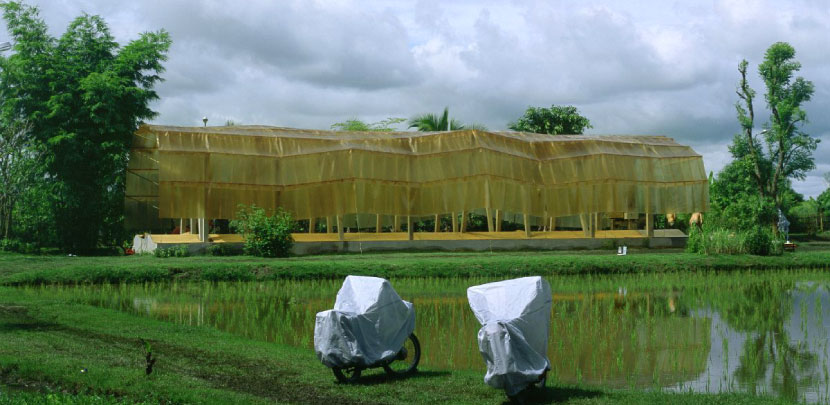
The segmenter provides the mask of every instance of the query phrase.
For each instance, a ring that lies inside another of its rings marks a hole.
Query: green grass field
[[[276,260],[236,257],[224,258],[202,257],[161,259],[153,257],[73,257],[0,254],[0,298],[0,404],[45,403],[91,404],[117,403],[502,403],[506,398],[503,393],[485,386],[481,373],[422,369],[414,377],[402,380],[388,380],[381,370],[368,371],[357,385],[337,384],[330,370],[322,366],[310,350],[252,340],[204,327],[183,326],[83,304],[66,298],[44,296],[16,286],[45,283],[90,283],[180,280],[238,280],[288,278],[339,278],[347,274],[369,274],[387,277],[423,275],[445,277],[476,275],[515,276],[530,274],[564,274],[690,271],[746,269],[828,268],[830,252],[816,250],[769,258],[744,256],[710,257],[680,253],[632,252],[629,256],[620,258],[607,251],[561,253],[431,254],[427,253],[323,256]],[[787,400],[738,394],[681,394],[645,391],[610,391],[549,383],[549,387],[526,398],[530,403],[609,404],[784,404]],[[146,376],[142,338],[150,343],[157,361],[152,375]]]
[[[246,256],[224,257],[203,256],[180,258],[158,258],[146,255],[123,257],[89,257],[35,256],[0,253],[0,285],[139,282],[176,280],[241,281],[279,279],[301,279],[342,278],[348,275],[371,275],[381,277],[441,277],[555,275],[653,273],[684,271],[727,271],[753,269],[830,269],[830,244],[805,244],[796,254],[786,253],[782,256],[719,255],[713,256],[686,253],[676,250],[631,250],[629,256],[618,256],[611,250],[572,252],[425,253],[364,254],[311,256],[286,259],[265,259]]]

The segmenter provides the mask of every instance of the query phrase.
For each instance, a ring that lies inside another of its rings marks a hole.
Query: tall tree
[[[767,88],[766,99],[767,105],[771,112],[771,125],[765,136],[774,168],[770,186],[770,194],[780,206],[779,192],[781,185],[779,180],[793,178],[804,179],[807,172],[816,167],[811,153],[816,149],[819,140],[802,131],[801,127],[807,122],[806,112],[800,107],[802,103],[809,101],[814,91],[813,83],[800,77],[793,78],[794,73],[800,70],[801,64],[794,60],[795,50],[787,43],[780,42],[774,44],[767,50],[764,61],[758,68]]]
[[[585,129],[592,128],[589,119],[580,115],[576,107],[572,106],[559,106],[553,105],[549,108],[539,107],[528,107],[523,116],[508,125],[511,130],[523,132],[528,132],[546,134],[582,134]]]
[[[0,75],[0,92],[4,100],[2,115],[5,120],[26,119],[31,125],[32,143],[42,165],[42,181],[49,183],[49,192],[55,196],[53,205],[55,224],[63,248],[74,251],[95,248],[101,242],[123,233],[122,228],[125,175],[131,137],[141,121],[157,115],[148,107],[151,101],[159,98],[153,87],[161,80],[162,65],[171,42],[165,31],[143,33],[139,38],[122,47],[113,38],[105,21],[99,16],[82,15],[75,19],[59,39],[50,36],[37,8],[12,1],[2,4],[3,16],[14,43],[14,54],[4,61]]]
[[[21,120],[0,126],[0,239],[9,238],[13,219],[14,209],[20,197],[33,180],[31,167],[33,163],[32,154],[28,144],[29,134],[29,129],[27,124]]]
[[[440,116],[430,113],[418,115],[410,119],[408,123],[408,128],[415,128],[419,131],[428,132],[469,129],[486,130],[486,127],[480,124],[474,124],[466,125],[457,120],[449,118],[448,106],[444,110]]]
[[[814,91],[813,84],[801,77],[793,77],[801,68],[800,63],[794,60],[795,52],[793,47],[783,42],[774,43],[766,52],[764,60],[759,66],[759,73],[766,87],[765,100],[770,112],[770,121],[764,125],[766,129],[758,134],[754,134],[755,116],[753,101],[755,93],[749,86],[746,79],[747,65],[745,60],[740,63],[739,70],[741,77],[737,92],[740,99],[736,106],[742,133],[736,137],[730,150],[736,159],[748,159],[753,168],[752,177],[761,196],[771,198],[777,207],[781,208],[784,194],[782,190],[786,190],[791,179],[804,179],[807,172],[816,167],[812,155],[819,141],[802,130],[803,126],[807,121],[806,113],[801,107],[803,103],[809,101]],[[761,150],[760,139],[761,134],[766,145],[766,151]]]

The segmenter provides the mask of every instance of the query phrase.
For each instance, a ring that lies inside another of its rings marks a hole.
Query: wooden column
[[[527,239],[528,238],[532,237],[531,230],[529,220],[529,215],[524,213],[523,217],[524,227]]]
[[[434,227],[434,232],[436,233],[440,232],[440,217],[437,213],[434,218],[435,222]]]
[[[462,233],[466,232],[467,220],[466,211],[462,211],[461,213],[461,217],[460,232]]]
[[[207,239],[206,218],[199,218],[197,219],[198,227],[198,233],[199,239],[202,243],[207,241]]]
[[[331,216],[327,216],[329,217],[326,217],[326,233],[333,233],[334,221],[332,217]]]
[[[590,233],[590,237],[592,238],[596,238],[597,225],[596,221],[597,217],[597,213],[591,213],[590,215],[589,213]]]
[[[407,216],[407,232],[408,240],[410,240],[410,241],[414,239],[414,235],[413,224],[411,216]]]
[[[451,220],[452,226],[452,232],[454,233],[458,232],[458,219],[457,214],[456,212],[452,212],[452,216]],[[822,227],[822,231],[823,233],[823,229]]]
[[[503,211],[496,208],[495,213],[495,231],[497,232],[501,232],[502,224],[502,219]]]
[[[382,218],[381,214],[377,214],[376,217],[376,233],[380,233],[382,232],[381,221]]]
[[[485,211],[486,215],[488,232],[492,232],[494,231],[492,214],[491,209],[490,195],[489,180],[486,180],[484,185],[485,187]]]
[[[309,218],[309,226],[308,233],[314,233],[314,230],[316,226],[316,218]]]
[[[550,217],[549,220],[550,225],[549,226],[549,230],[551,231],[555,231],[556,226],[555,217]]]
[[[180,218],[179,233],[180,234],[184,234],[185,229],[184,226],[184,218]]]
[[[341,241],[345,240],[344,239],[344,233],[342,223],[342,216],[338,215],[337,214],[336,218],[338,234],[338,239]]]
[[[649,213],[646,213],[646,219],[645,217],[646,225],[646,236],[650,238],[655,236],[654,235],[654,221],[653,214]]]
[[[397,215],[395,215],[393,221],[393,232],[400,232],[400,217]]]
[[[190,234],[194,234],[195,226],[194,218],[190,218]]]

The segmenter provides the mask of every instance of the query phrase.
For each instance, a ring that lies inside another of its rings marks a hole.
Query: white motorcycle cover
[[[405,341],[415,328],[415,311],[413,305],[409,302],[402,300],[387,280],[375,277],[347,276],[336,298],[334,309],[317,313],[314,334],[314,345],[316,354],[322,363],[329,367],[372,366],[395,357]]]
[[[537,380],[551,366],[547,357],[547,348],[552,298],[549,283],[541,277],[526,277],[469,287],[467,293],[469,303],[476,317],[482,326],[478,333],[479,348],[487,367],[487,372],[483,380],[492,387],[504,389],[508,395],[515,395]]]

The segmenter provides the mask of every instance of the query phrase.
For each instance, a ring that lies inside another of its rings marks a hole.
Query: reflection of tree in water
[[[805,344],[791,344],[785,325],[792,313],[793,299],[789,292],[795,286],[790,282],[766,282],[750,284],[737,290],[727,289],[713,303],[721,312],[730,326],[738,331],[746,333],[746,338],[740,358],[740,363],[735,372],[735,379],[751,392],[762,393],[770,378],[770,388],[774,393],[787,398],[798,399],[798,387],[809,386],[815,383],[819,375],[817,356],[809,351]]]

